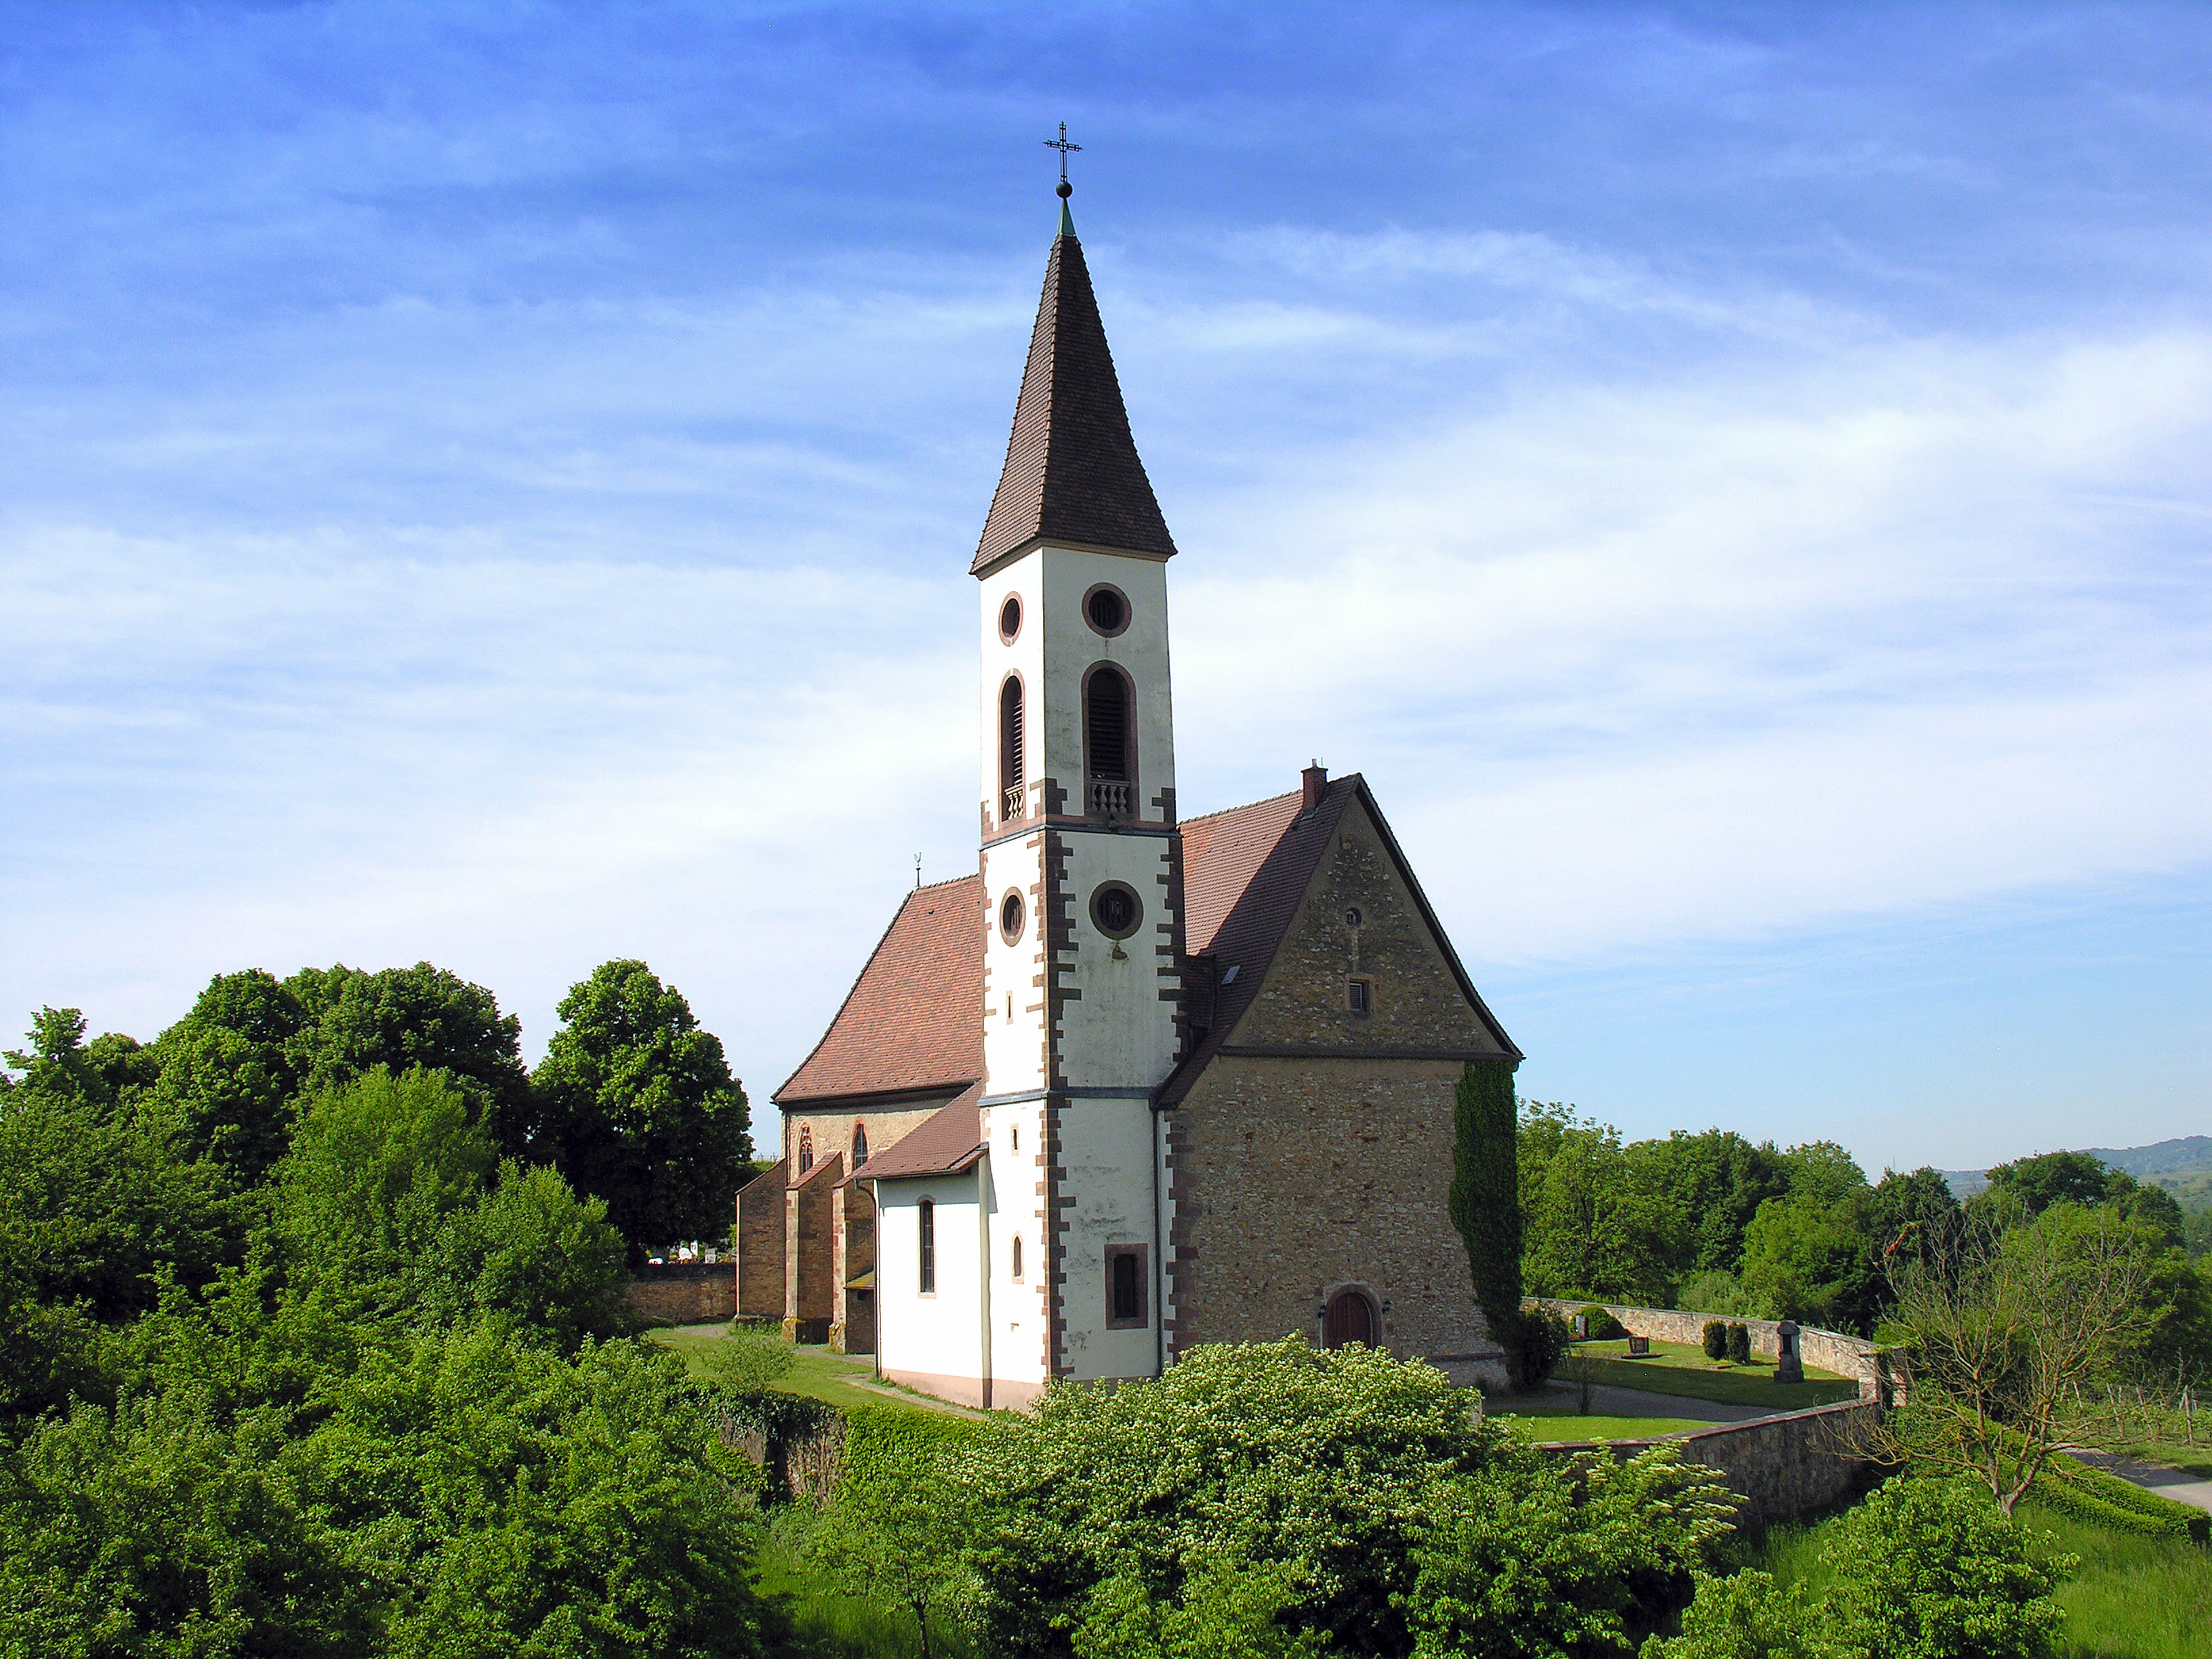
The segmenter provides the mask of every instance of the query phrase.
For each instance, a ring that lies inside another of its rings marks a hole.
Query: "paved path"
[[[1629,1418],[1663,1418],[1717,1423],[1743,1422],[1776,1414],[1774,1409],[1723,1403],[1689,1397],[1601,1384],[1591,1387],[1591,1414]],[[1555,1378],[1547,1384],[1547,1392],[1554,1397],[1573,1397],[1578,1393],[1577,1385]],[[1510,1406],[1502,1404],[1499,1409],[1510,1411]]]
[[[2212,1510],[2212,1481],[2185,1472],[2148,1464],[2098,1451],[2069,1448],[2068,1454],[2083,1463],[2101,1468],[2161,1496]]]

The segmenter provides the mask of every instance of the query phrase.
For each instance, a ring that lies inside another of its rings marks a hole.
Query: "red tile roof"
[[[811,1053],[772,1097],[785,1107],[809,1099],[965,1085],[982,1075],[982,898],[980,876],[970,876],[915,890],[906,897],[829,1029]]]
[[[1125,407],[1080,244],[1071,232],[1062,232],[1053,245],[1004,466],[970,573],[980,574],[996,560],[1034,538],[1047,537],[1169,556],[1176,551],[1131,434]]]
[[[872,1157],[857,1169],[856,1180],[908,1177],[951,1173],[969,1166],[984,1149],[979,1105],[981,1086],[979,1082],[928,1118],[883,1153]]]
[[[982,1068],[982,955],[985,930],[980,878],[969,877],[917,890],[907,897],[819,1045],[773,1098],[787,1109],[821,1098],[946,1088],[967,1091],[862,1167],[863,1177],[886,1173],[939,1173],[958,1166],[979,1146],[977,1106]],[[1192,957],[1210,957],[1216,981],[1208,1035],[1161,1088],[1164,1103],[1180,1100],[1255,996],[1347,806],[1362,800],[1467,997],[1508,1054],[1519,1055],[1476,994],[1359,774],[1328,781],[1314,810],[1303,813],[1303,792],[1295,792],[1183,823],[1186,951]],[[890,1163],[911,1157],[916,1168]]]

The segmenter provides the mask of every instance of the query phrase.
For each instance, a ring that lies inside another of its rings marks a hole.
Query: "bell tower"
[[[996,1200],[989,1243],[996,1375],[1091,1379],[1155,1375],[1163,1349],[1166,1183],[1154,1096],[1178,1059],[1182,888],[1174,763],[1166,562],[1176,552],[1133,440],[1081,245],[1074,232],[1063,172],[1060,228],[1052,246],[1002,475],[972,568],[981,594],[980,824],[985,939],[983,1122]]]

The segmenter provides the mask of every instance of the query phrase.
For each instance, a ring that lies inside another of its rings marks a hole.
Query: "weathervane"
[[[1072,185],[1069,182],[1066,171],[1067,156],[1070,152],[1079,151],[1083,146],[1071,143],[1067,137],[1067,125],[1064,121],[1059,124],[1059,137],[1057,140],[1042,141],[1046,147],[1054,148],[1060,152],[1060,179],[1056,192],[1063,200],[1072,196]]]

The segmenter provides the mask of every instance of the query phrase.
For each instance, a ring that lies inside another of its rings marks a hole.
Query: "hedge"
[[[2055,1457],[2034,1483],[2033,1496],[2052,1510],[2078,1520],[2106,1525],[2145,1535],[2185,1537],[2201,1544],[2212,1542],[2212,1513],[2161,1496],[2112,1474],[2061,1454]]]

